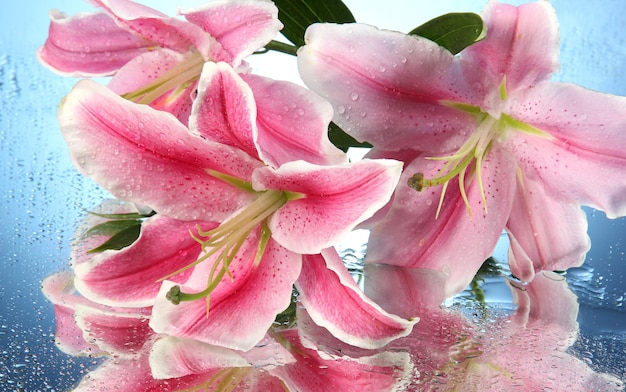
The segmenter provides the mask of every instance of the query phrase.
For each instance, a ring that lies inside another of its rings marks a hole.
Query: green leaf
[[[97,225],[87,230],[83,236],[83,238],[95,235],[113,236],[119,232],[131,227],[142,224],[140,220],[132,219],[133,220],[111,220]]]
[[[106,214],[89,211],[86,211],[90,214],[107,219],[116,220],[133,220],[145,218],[155,215],[156,213],[154,210],[147,214],[135,213]]]
[[[329,126],[328,136],[331,142],[338,148],[345,152],[347,151],[349,147],[365,147],[370,148],[373,146],[366,142],[359,142],[351,136],[343,131],[339,126],[332,122],[331,122]]]
[[[279,19],[285,25],[281,32],[286,38],[297,46],[304,46],[304,33],[308,26],[315,23],[322,23],[326,22],[337,23],[353,23],[355,20],[351,12],[341,0],[274,0],[275,5],[279,8]]]
[[[412,30],[408,35],[417,35],[429,39],[454,54],[458,53],[467,47],[484,38],[485,36],[484,24],[480,16],[474,13],[449,13],[433,19]]]
[[[139,237],[140,233],[141,225],[141,221],[137,221],[134,225],[120,231],[115,234],[105,242],[99,246],[87,252],[88,253],[98,253],[102,252],[106,250],[118,250],[130,245]]]

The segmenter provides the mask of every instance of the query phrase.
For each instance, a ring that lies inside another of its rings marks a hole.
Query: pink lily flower
[[[278,314],[289,305],[294,282],[308,263],[302,266],[302,255],[318,254],[339,240],[388,201],[400,175],[401,163],[388,160],[366,160],[355,163],[335,163],[344,158],[326,139],[328,105],[312,93],[289,83],[269,82],[257,77],[247,79],[266,89],[266,95],[254,94],[238,73],[222,62],[205,64],[188,128],[168,113],[133,103],[90,80],[80,81],[60,105],[59,118],[61,129],[78,169],[120,199],[149,207],[158,213],[144,222],[139,239],[124,249],[74,257],[78,288],[91,300],[111,306],[154,306],[150,325],[157,332],[240,350],[251,349],[264,335]],[[334,310],[329,306],[313,312],[334,325],[338,334],[354,344],[367,347],[381,345],[398,336],[406,335],[417,320],[407,321],[382,311],[364,298],[351,294],[359,312],[366,312],[387,327],[385,336],[377,330],[365,335],[357,323],[345,323],[345,319],[323,316]],[[336,298],[353,289],[344,280],[332,291],[308,294],[313,306],[342,301]],[[344,267],[335,263],[324,268],[316,258],[315,270],[320,279],[337,279],[337,271]],[[295,160],[304,155],[314,162]]]
[[[626,98],[591,91],[572,84],[551,82],[549,77],[557,70],[558,28],[555,12],[548,2],[541,1],[516,7],[491,1],[484,12],[488,37],[455,56],[426,39],[358,24],[344,25],[320,24],[308,28],[305,45],[298,53],[299,70],[307,86],[329,100],[336,110],[334,121],[358,140],[374,144],[370,157],[396,157],[407,163],[387,215],[372,229],[366,261],[442,271],[448,276],[444,293],[446,297],[463,290],[486,258],[490,256],[503,229],[507,231],[510,241],[509,261],[512,273],[522,281],[531,281],[539,270],[563,270],[581,264],[590,245],[582,204],[604,211],[610,219],[626,215]]]
[[[242,65],[243,59],[269,42],[283,26],[278,19],[278,10],[271,1],[230,0],[212,1],[201,7],[180,12],[187,20],[170,17],[149,7],[127,0],[90,0],[102,11],[68,16],[54,9],[50,15],[51,21],[48,38],[37,54],[42,63],[58,74],[77,77],[114,76],[108,85],[112,90],[128,99],[174,113],[182,122],[186,123],[199,75],[206,61],[224,61],[235,67]]]

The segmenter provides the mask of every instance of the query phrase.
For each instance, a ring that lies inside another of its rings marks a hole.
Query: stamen
[[[205,60],[198,52],[193,52],[186,60],[163,73],[146,85],[134,91],[122,95],[123,98],[141,104],[149,104],[170,90],[177,89],[178,91],[175,96],[196,80],[200,76]]]
[[[260,231],[258,246],[253,261],[253,267],[257,267],[260,263],[272,233],[267,226],[267,219],[288,201],[301,195],[275,190],[268,190],[262,192],[257,199],[232,218],[212,230],[204,231],[198,226],[197,231],[197,236],[192,234],[193,238],[201,244],[204,254],[195,261],[159,280],[164,280],[169,278],[193,267],[213,256],[218,254],[208,274],[206,290],[196,293],[183,293],[178,285],[171,288],[166,298],[174,304],[178,304],[182,301],[191,301],[205,298],[207,305],[207,317],[210,309],[210,296],[227,274],[233,282],[234,279],[230,272],[230,265],[253,230],[261,224],[263,225]],[[206,237],[206,240],[199,237]]]

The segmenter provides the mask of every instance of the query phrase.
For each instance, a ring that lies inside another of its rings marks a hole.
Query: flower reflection
[[[185,390],[232,391],[236,390],[271,391],[469,391],[514,390],[620,391],[625,385],[613,376],[596,372],[568,350],[578,337],[578,302],[561,275],[546,272],[539,274],[531,283],[507,282],[518,308],[508,314],[486,319],[467,317],[452,308],[441,307],[445,276],[438,271],[402,268],[386,265],[367,265],[365,273],[367,293],[387,310],[401,315],[417,313],[424,315],[410,335],[391,342],[385,349],[369,350],[351,346],[334,337],[329,331],[313,322],[303,306],[297,306],[296,327],[275,324],[262,341],[248,351],[234,350],[153,332],[148,326],[149,308],[115,308],[93,303],[76,292],[72,285],[73,273],[60,272],[46,279],[43,286],[44,293],[55,306],[57,321],[57,345],[67,353],[73,355],[106,356],[107,360],[84,376],[76,390]],[[420,287],[421,295],[411,292]]]
[[[518,308],[512,314],[485,320],[478,318],[470,320],[452,310],[438,307],[444,298],[445,275],[437,271],[394,267],[386,265],[366,266],[366,286],[368,295],[390,312],[422,314],[422,320],[408,337],[393,342],[388,349],[407,349],[411,352],[415,368],[414,390],[461,391],[504,390],[620,391],[625,385],[613,376],[594,372],[586,363],[568,351],[578,337],[578,299],[568,287],[563,276],[550,272],[542,272],[530,283],[524,284],[511,280],[506,280]],[[389,291],[407,294],[390,298]]]

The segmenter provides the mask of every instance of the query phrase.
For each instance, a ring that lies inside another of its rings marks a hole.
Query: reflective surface
[[[56,106],[75,81],[57,76],[40,66],[35,57],[35,51],[45,40],[48,25],[47,12],[52,6],[69,13],[91,8],[79,0],[56,0],[52,2],[14,2],[0,14],[0,156],[2,171],[0,211],[4,220],[0,228],[0,271],[2,275],[0,289],[0,390],[67,390],[77,383],[88,369],[99,363],[99,359],[70,357],[57,350],[54,343],[55,328],[52,307],[41,294],[40,286],[42,279],[53,272],[67,267],[70,240],[76,223],[83,212],[106,197],[105,193],[73,169],[56,123]],[[578,298],[580,336],[566,352],[583,361],[593,369],[626,379],[626,255],[626,219],[607,220],[602,213],[587,210],[592,247],[584,266],[568,271],[565,275],[570,287]],[[622,0],[582,1],[554,0],[553,4],[557,10],[561,27],[561,72],[556,78],[608,93],[626,96],[626,78],[622,70],[626,67],[626,36],[622,29],[626,4]],[[406,31],[435,16],[452,11],[481,11],[483,1],[457,1],[438,1],[427,10],[414,1],[393,1],[377,9],[368,2],[346,1],[359,21],[389,28]],[[482,287],[486,296],[487,309],[468,297],[469,291],[447,302],[450,307],[459,310],[471,320],[486,311],[488,325],[500,325],[497,316],[510,317],[516,308],[510,290],[505,283],[506,246],[499,247],[495,255],[502,265],[501,275],[484,277]],[[172,2],[147,2],[169,13],[176,12]],[[259,72],[272,76],[271,68],[264,68],[269,59],[253,61]],[[282,78],[296,72],[292,69],[287,73],[277,70],[275,76]],[[500,333],[495,330],[489,337],[497,340]]]

